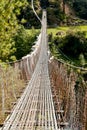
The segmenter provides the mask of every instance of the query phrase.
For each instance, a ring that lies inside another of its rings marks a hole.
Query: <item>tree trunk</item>
[[[63,12],[65,15],[65,0],[63,0]]]

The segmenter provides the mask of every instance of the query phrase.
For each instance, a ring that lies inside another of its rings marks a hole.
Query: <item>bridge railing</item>
[[[36,41],[34,46],[32,48],[32,52],[26,56],[22,57],[23,58],[17,61],[13,62],[12,62],[8,64],[2,65],[0,65],[0,124],[3,124],[3,122],[8,114],[10,114],[12,108],[15,104],[17,100],[20,96],[24,89],[26,85],[27,81],[29,81],[33,73],[38,60],[41,47],[40,43],[41,41],[41,34],[40,34],[37,39],[37,41]]]
[[[65,64],[51,57],[51,61],[50,59],[49,63],[50,77],[51,81],[52,89],[54,104],[56,115],[57,117],[59,111],[62,113],[60,114],[64,113],[63,114],[62,122],[66,122],[67,121],[69,125],[69,128],[71,128],[71,130],[83,128],[83,130],[85,130],[87,119],[86,115],[87,111],[87,93],[87,89],[83,89],[86,87],[85,81],[83,86],[78,86],[78,88],[76,88],[76,82],[79,75],[78,75],[73,71],[72,67]],[[80,120],[78,119],[82,119],[82,121]],[[84,119],[82,118],[83,116],[84,118]],[[59,110],[63,110],[61,111]],[[77,89],[79,90],[76,90]]]
[[[31,77],[33,73],[38,60],[41,46],[40,47],[41,37],[41,33],[38,37],[37,41],[36,41],[34,46],[32,48],[33,51],[29,54],[23,57],[22,58],[22,59],[13,63],[10,64],[15,68],[18,68],[21,72],[21,78],[26,80],[30,80]]]
[[[52,58],[49,63],[50,77],[52,89],[53,98],[55,110],[58,124],[62,124],[60,125],[64,127],[67,126],[71,127],[71,123],[73,126],[75,114],[76,111],[75,110],[76,105],[75,102],[75,98],[74,87],[76,79],[76,76],[74,72],[67,66],[53,58]],[[59,121],[59,117],[60,115],[60,119]]]

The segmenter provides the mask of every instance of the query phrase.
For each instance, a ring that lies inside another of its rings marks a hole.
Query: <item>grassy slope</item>
[[[39,33],[40,29],[26,29],[26,31],[29,35],[33,35],[31,34],[34,33],[35,30],[35,33]]]
[[[87,26],[86,25],[84,26],[72,26],[66,27],[68,26],[64,27],[51,28],[48,29],[48,33],[49,35],[52,31],[53,35],[54,36],[55,36],[57,32],[64,31],[62,32],[67,32],[69,30],[73,30],[78,31],[76,30],[82,31],[86,31],[87,33]],[[87,36],[87,35],[86,34],[86,36]]]

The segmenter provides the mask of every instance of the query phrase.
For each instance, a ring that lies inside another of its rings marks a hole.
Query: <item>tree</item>
[[[57,37],[54,38],[53,43],[55,44],[56,50],[58,47],[58,51],[59,50],[65,54],[67,56],[71,58],[69,59],[74,59],[79,60],[79,63],[83,66],[84,66],[87,59],[87,48],[86,50],[87,46],[87,40],[85,36],[85,32],[81,32],[79,31],[77,32],[72,32],[66,33],[68,34],[64,37],[63,38]]]
[[[63,12],[65,15],[65,0],[63,0]]]
[[[17,60],[21,59],[22,57],[30,53],[32,50],[31,51],[33,44],[34,46],[34,42],[35,40],[37,35],[37,31],[34,30],[34,28],[32,28],[32,32],[31,33],[27,32],[29,31],[27,30],[22,26],[21,25],[17,32],[15,36],[14,37],[16,52],[13,54],[16,56]]]
[[[47,0],[40,0],[40,4],[42,8],[45,8],[49,6],[49,1]]]
[[[15,35],[17,30],[19,26],[17,17],[20,13],[22,8],[24,8],[26,6],[27,2],[26,0],[1,0],[0,3],[0,60],[2,61],[6,61],[13,60],[16,58],[13,55],[16,50],[15,46],[15,42],[14,42],[12,37]]]
[[[65,8],[65,4],[66,2],[73,8],[76,13],[76,15],[80,17],[80,18],[87,19],[87,0],[63,0],[63,9],[64,7],[63,11]]]
[[[73,7],[76,12],[76,13],[80,18],[87,19],[87,0],[75,0],[73,3]]]

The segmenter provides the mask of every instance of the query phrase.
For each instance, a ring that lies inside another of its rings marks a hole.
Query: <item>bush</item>
[[[28,30],[27,30],[23,28],[25,27],[21,26],[18,31],[16,35],[14,36],[15,46],[16,50],[15,55],[17,59],[22,59],[20,58],[31,52],[31,49],[34,44],[34,42],[36,38],[37,34],[35,30],[34,29],[33,27],[31,34],[29,34]]]
[[[54,39],[55,45],[57,45],[59,49],[60,49],[67,55],[68,55],[73,58],[77,58],[77,60],[82,53],[85,59],[86,57],[87,59],[87,48],[86,50],[87,46],[87,39],[85,37],[85,33],[83,32],[73,32],[75,33],[70,32],[70,33],[66,35],[66,36],[61,39],[62,38],[57,37]]]

